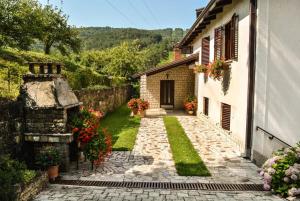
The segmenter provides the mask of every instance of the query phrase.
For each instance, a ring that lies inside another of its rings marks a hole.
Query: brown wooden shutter
[[[237,61],[238,59],[238,31],[239,21],[239,17],[238,15],[234,14],[231,21],[231,59],[232,59]]]
[[[207,116],[208,116],[209,106],[209,99],[206,97],[204,97],[203,100],[203,113]]]
[[[206,37],[202,39],[202,49],[201,60],[201,64],[207,65],[209,64],[210,48],[210,37]]]
[[[231,106],[227,104],[223,103],[221,105],[221,124],[222,128],[229,131],[230,130],[230,126],[231,112]]]
[[[215,61],[217,59],[221,59],[221,58],[223,54],[223,37],[224,39],[223,32],[223,27],[219,27],[215,29],[215,34],[214,43],[215,41],[214,48],[214,57]]]

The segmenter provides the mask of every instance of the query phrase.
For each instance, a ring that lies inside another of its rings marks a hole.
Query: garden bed
[[[168,138],[173,156],[173,161],[174,159],[176,169],[178,174],[182,176],[211,176],[207,168],[190,141],[176,117],[164,116],[164,122],[167,132]]]
[[[131,151],[133,148],[135,144],[137,134],[140,123],[140,117],[134,116],[136,117],[131,117],[130,115],[131,111],[125,104],[117,109],[113,112],[107,114],[104,119],[100,122],[101,127],[103,128],[107,128],[107,131],[112,135],[113,147],[113,151]]]
[[[21,185],[17,185],[18,199],[18,201],[26,201],[31,200],[38,194],[47,186],[48,182],[48,177],[47,172],[40,172],[42,173],[38,173],[36,177],[31,181],[27,184]]]

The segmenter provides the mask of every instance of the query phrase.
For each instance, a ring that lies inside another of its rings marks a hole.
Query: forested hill
[[[145,48],[153,44],[163,42],[163,41],[169,45],[172,45],[177,42],[181,40],[184,35],[186,31],[180,28],[172,29],[171,28],[152,30],[146,30],[130,28],[122,28],[100,27],[86,27],[82,28],[78,28],[79,33],[81,38],[83,42],[83,50],[102,50],[108,48],[114,47],[125,41],[132,41],[138,39]]]

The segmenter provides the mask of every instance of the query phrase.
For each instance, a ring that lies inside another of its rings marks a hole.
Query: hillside
[[[164,41],[167,43],[169,48],[175,43],[181,40],[184,35],[186,31],[180,28],[172,29],[171,28],[152,30],[146,30],[130,28],[122,28],[100,27],[88,27],[84,28],[79,28],[77,29],[83,42],[83,50],[102,50],[108,48],[114,47],[125,41],[132,41],[138,39],[141,43],[143,47],[146,47],[163,42]]]

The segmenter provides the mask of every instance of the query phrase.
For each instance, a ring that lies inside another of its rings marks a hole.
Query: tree
[[[68,22],[68,17],[62,13],[62,11],[52,7],[48,5],[43,8],[43,15],[44,15],[39,24],[42,29],[42,33],[39,37],[39,40],[43,42],[44,46],[44,50],[45,54],[50,54],[51,47],[55,47],[63,54],[67,54],[69,49],[70,49],[76,53],[78,53],[80,49],[81,42],[79,38],[79,35],[75,28],[68,25],[67,20]]]
[[[41,9],[40,3],[39,5],[35,0],[1,0],[0,3],[0,46],[9,46],[27,50],[34,41],[34,40],[40,33],[35,24],[37,24],[41,13],[37,12]]]

